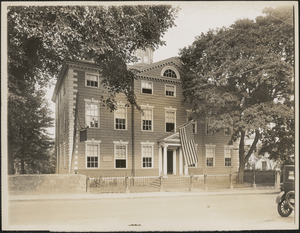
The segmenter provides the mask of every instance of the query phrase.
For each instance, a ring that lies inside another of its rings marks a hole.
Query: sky
[[[166,41],[166,45],[161,47],[154,52],[154,62],[156,62],[174,56],[178,56],[179,49],[183,48],[192,44],[196,36],[206,32],[210,29],[216,29],[224,26],[228,27],[233,24],[236,20],[245,18],[254,19],[259,15],[263,15],[262,10],[266,7],[274,7],[282,5],[292,5],[292,2],[272,1],[221,1],[223,2],[215,1],[193,1],[189,2],[180,1],[176,2],[169,1],[164,4],[171,4],[176,7],[176,6],[180,7],[175,23],[177,26],[170,29],[164,35],[163,40]],[[47,98],[54,116],[54,103],[52,103],[51,98],[53,93],[54,87],[53,87],[47,91]],[[52,128],[48,130],[54,137],[54,129]],[[151,4],[156,4],[154,3],[162,4],[162,2],[151,2]],[[149,2],[141,2],[144,4],[149,4]],[[122,4],[119,1],[118,4]]]

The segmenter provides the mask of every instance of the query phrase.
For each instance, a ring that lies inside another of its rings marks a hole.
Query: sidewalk
[[[55,200],[86,200],[109,199],[120,199],[143,198],[154,198],[177,197],[184,197],[201,196],[224,195],[242,195],[265,194],[278,194],[280,191],[277,189],[229,189],[227,190],[206,191],[200,190],[195,190],[191,192],[157,192],[135,193],[104,193],[100,194],[88,193],[77,193],[55,194],[46,194],[24,195],[9,195],[8,198],[9,201],[20,201]]]

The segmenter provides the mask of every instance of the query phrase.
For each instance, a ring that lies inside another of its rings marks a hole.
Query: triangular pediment
[[[177,133],[175,133],[159,140],[159,142],[180,142],[180,139],[178,131]]]
[[[162,79],[160,78],[173,80],[175,81],[179,81],[179,79],[173,78],[163,77],[162,74],[162,70],[166,67],[170,67],[174,70],[180,75],[181,64],[179,59],[175,57],[171,57],[173,58],[166,59],[155,63],[149,64],[138,64],[130,66],[128,66],[128,68],[135,71],[137,77],[144,78],[155,78]]]

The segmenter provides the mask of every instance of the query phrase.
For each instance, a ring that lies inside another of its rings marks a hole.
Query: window
[[[99,168],[99,164],[100,148],[100,141],[96,142],[88,141],[90,142],[86,142],[86,167],[89,168]]]
[[[142,131],[152,131],[153,129],[153,123],[152,125],[153,119],[153,109],[143,109],[142,118]]]
[[[214,167],[215,151],[215,146],[206,146],[206,166],[209,167]]]
[[[163,76],[166,77],[177,78],[177,76],[174,70],[170,69],[168,69],[164,71]]]
[[[142,81],[141,84],[142,93],[148,94],[152,94],[153,90],[153,84],[152,82]]]
[[[225,148],[224,154],[225,166],[227,167],[231,167],[232,165],[232,148]]]
[[[153,147],[154,143],[141,143],[142,145],[142,168],[152,168],[153,166]]]
[[[93,87],[99,87],[99,76],[94,74],[86,74],[86,86]]]
[[[174,85],[170,85],[166,84],[165,87],[165,95],[168,96],[175,97],[176,95],[176,86]]]
[[[114,113],[115,125],[115,129],[118,130],[126,130],[127,128],[126,117],[127,119],[127,111],[126,107],[118,107],[117,111],[116,109]]]
[[[127,168],[127,146],[128,142],[124,142],[120,141],[121,142],[114,142],[114,146],[115,164],[115,168]]]
[[[166,109],[165,112],[165,119],[166,127],[165,125],[166,132],[175,132],[176,122],[176,110],[169,108],[171,109]]]
[[[224,129],[224,135],[227,136],[231,136],[232,132],[231,134],[231,129],[228,127]]]
[[[95,128],[99,128],[99,122],[100,118],[99,109],[99,105],[98,103],[94,103],[90,102],[91,103],[86,103],[86,124],[88,127]]]

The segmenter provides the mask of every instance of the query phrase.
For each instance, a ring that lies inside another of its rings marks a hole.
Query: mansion
[[[235,145],[227,145],[231,137],[230,130],[221,130],[215,134],[209,130],[209,125],[195,121],[193,123],[193,133],[196,149],[197,163],[188,165],[182,149],[182,144],[179,134],[179,126],[184,124],[190,120],[191,112],[184,100],[181,78],[182,73],[180,60],[174,57],[157,62],[153,62],[153,50],[148,48],[145,52],[141,50],[137,52],[140,62],[132,65],[128,65],[128,69],[134,69],[136,73],[134,81],[134,89],[137,103],[143,111],[138,110],[135,106],[128,105],[124,94],[117,95],[118,109],[112,112],[101,103],[101,95],[107,91],[101,84],[101,74],[95,63],[86,61],[66,61],[63,65],[55,89],[52,100],[55,104],[55,140],[57,159],[57,173],[82,174],[92,177],[109,176],[121,177],[126,176],[164,176],[175,175],[182,176],[192,174],[222,174],[237,173],[238,167],[238,152]]]

